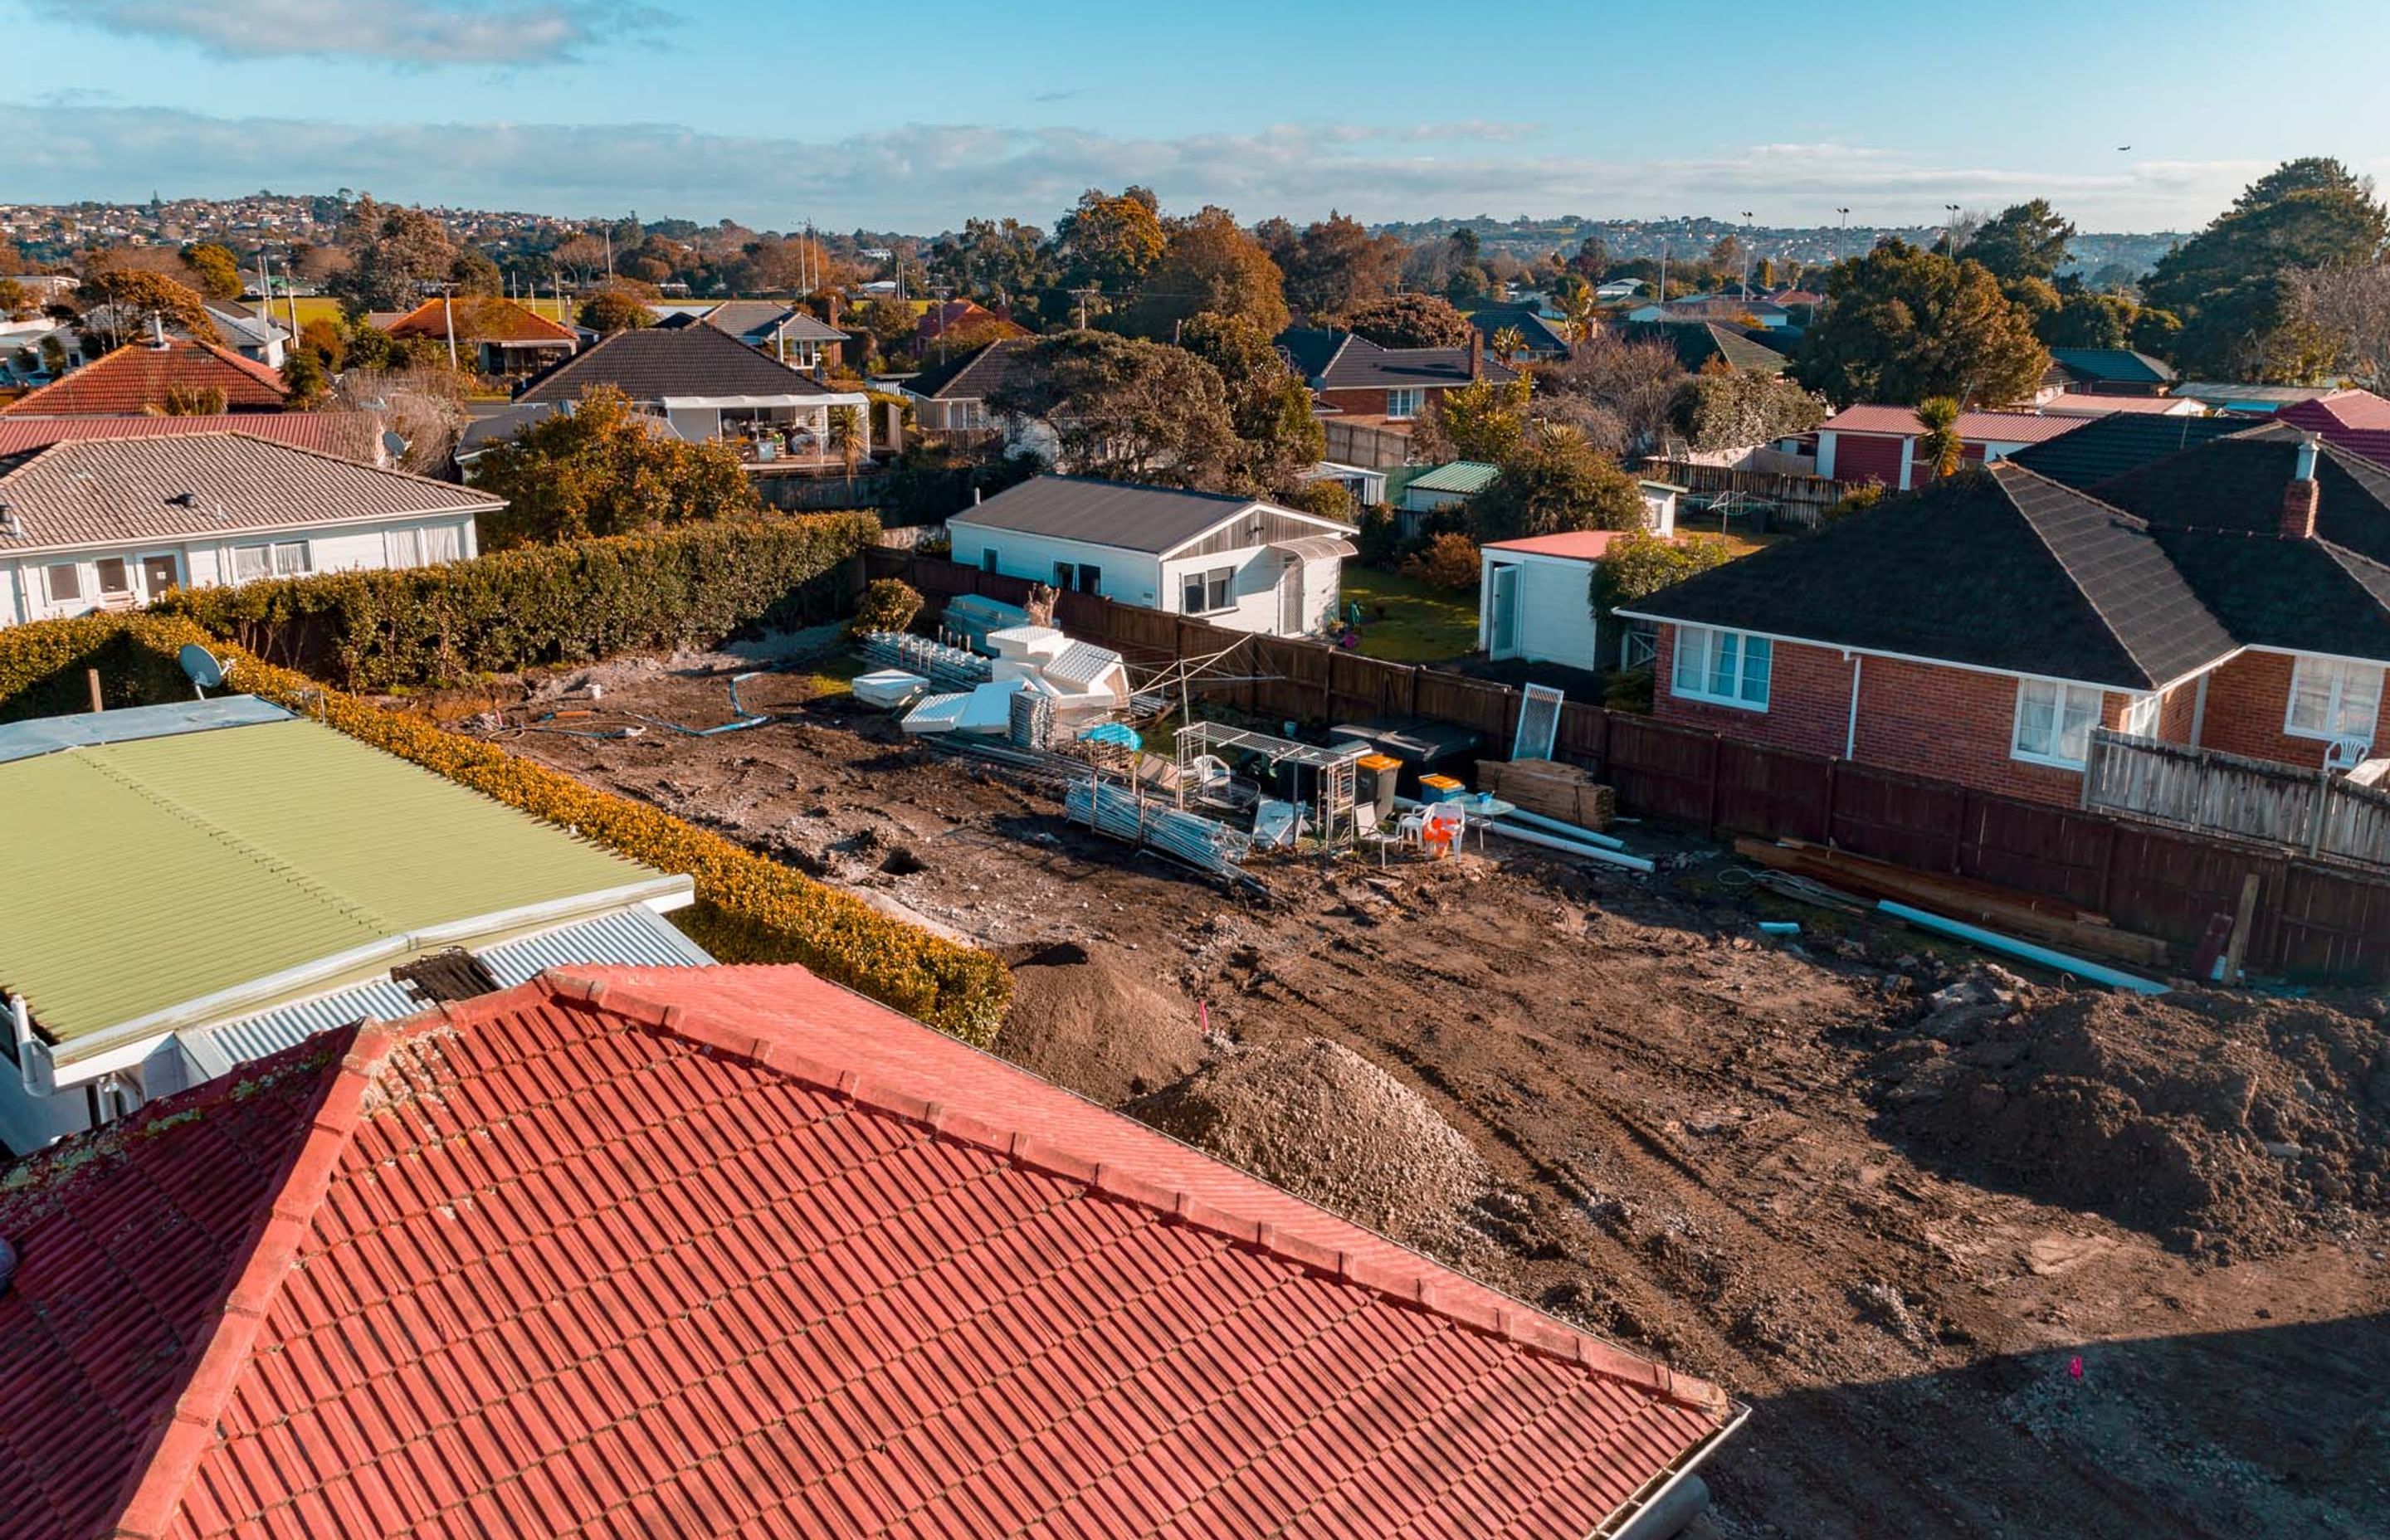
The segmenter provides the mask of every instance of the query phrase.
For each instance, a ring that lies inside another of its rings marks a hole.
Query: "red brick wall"
[[[2073,805],[2081,796],[2080,772],[2016,760],[2011,754],[2018,678],[1870,656],[1863,663],[1856,738],[1850,757],[1856,762],[1958,782],[2011,796]],[[1671,689],[1676,627],[1663,625],[1658,648],[1655,714],[1662,719],[1703,727],[1741,740],[1805,752],[1842,757],[1848,731],[1852,664],[1837,650],[1779,642],[1774,648],[1768,711],[1756,712],[1677,698]],[[2103,698],[2104,725],[2120,727],[2130,698],[2114,691]],[[2187,735],[2188,710],[2180,717]]]
[[[1319,391],[1318,396],[1323,404],[1344,413],[1361,416],[1383,417],[1386,413],[1388,391],[1381,389],[1357,389],[1344,388]],[[1431,386],[1422,388],[1422,411],[1426,403],[1448,387]]]
[[[2195,681],[2177,687],[2162,698],[2158,731],[2158,737],[2165,741],[2191,745],[2196,712],[2197,686]]]
[[[2283,730],[2295,660],[2288,654],[2246,650],[2210,674],[2200,746],[2310,769],[2320,768],[2327,745],[2322,739],[2292,736]],[[2390,746],[2390,690],[2385,690],[2381,715],[2375,725],[2374,742]]]

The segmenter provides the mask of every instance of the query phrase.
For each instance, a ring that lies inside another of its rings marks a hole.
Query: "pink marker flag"
[[[2078,1354],[2071,1358],[2068,1370],[2070,1378],[2079,1381],[2084,1378],[2084,1358]]]

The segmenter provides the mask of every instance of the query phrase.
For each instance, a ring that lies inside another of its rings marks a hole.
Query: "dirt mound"
[[[1063,943],[1014,949],[1006,958],[1016,980],[1013,1000],[994,1047],[1002,1057],[1108,1106],[1153,1091],[1189,1073],[1202,1060],[1203,1042],[1195,1007],[1168,984],[1156,982],[1153,966],[1118,945]]]
[[[1185,1080],[1124,1109],[1140,1120],[1368,1226],[1403,1238],[1441,1233],[1460,1209],[1486,1191],[1491,1175],[1480,1154],[1424,1098],[1357,1054],[1325,1040],[1305,1037],[1234,1051]]]
[[[1974,979],[1938,995],[1918,1034],[1880,1056],[1870,1067],[1888,1123],[1899,1132],[1992,1180],[2013,1185],[2036,1198],[2100,1212],[2187,1251],[2227,1256],[2271,1252],[2330,1226],[2335,1210],[2390,1210],[2390,1046],[2378,1021],[2323,1005],[2198,992],[2152,999],[2119,995],[2017,993]]]

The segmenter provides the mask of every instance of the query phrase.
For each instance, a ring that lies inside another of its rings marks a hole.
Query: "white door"
[[[1492,568],[1490,589],[1491,621],[1489,656],[1497,661],[1516,655],[1517,644],[1520,570],[1516,565],[1503,564]]]

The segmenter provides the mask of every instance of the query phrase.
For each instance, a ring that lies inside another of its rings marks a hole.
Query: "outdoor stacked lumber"
[[[1613,788],[1595,782],[1590,773],[1576,766],[1548,760],[1516,760],[1506,762],[1482,762],[1478,770],[1481,788],[1525,811],[1599,832],[1606,829],[1614,817],[1616,802]]]
[[[1906,903],[1948,917],[2089,956],[2113,958],[2150,969],[2167,965],[2169,949],[2162,940],[2117,929],[2104,918],[2011,890],[1951,875],[1924,873],[1821,846],[1789,841],[1776,844],[1745,838],[1735,842],[1736,853],[1772,869],[1797,874],[1853,892]]]

